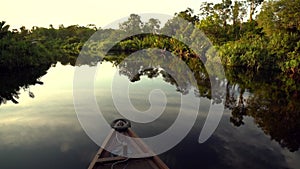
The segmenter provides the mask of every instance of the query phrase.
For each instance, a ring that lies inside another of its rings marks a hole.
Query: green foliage
[[[276,57],[278,66],[282,71],[293,74],[299,73],[299,53],[300,31],[300,25],[299,27],[300,19],[300,10],[299,12],[300,4],[300,0],[289,1],[291,0],[281,0],[279,1],[269,1],[264,3],[261,12],[258,16],[257,20],[259,25],[263,30],[266,34],[270,41],[268,48],[272,56]]]
[[[184,11],[182,11],[178,13],[175,13],[175,17],[180,17],[188,21],[189,22],[194,24],[199,21],[199,17],[196,15],[194,15],[194,11],[190,8],[188,8]]]
[[[249,18],[250,23],[252,20],[253,22],[253,15],[257,12],[256,9],[265,1],[263,0],[246,0],[247,4],[248,4],[250,13]]]
[[[279,69],[284,72],[291,74],[295,74],[299,73],[300,24],[299,16],[300,0],[279,0],[273,1],[253,0],[239,1],[223,0],[218,3],[212,3],[204,2],[200,7],[200,14],[195,14],[191,7],[179,12],[161,28],[160,21],[151,17],[147,22],[142,22],[140,16],[136,14],[131,14],[127,20],[119,25],[119,29],[112,29],[98,30],[92,41],[85,43],[88,39],[97,29],[94,25],[90,24],[85,27],[74,25],[65,27],[61,24],[57,30],[51,24],[49,28],[32,27],[31,31],[22,26],[19,30],[9,31],[9,25],[5,25],[5,22],[0,22],[0,67],[16,67],[37,66],[43,64],[53,63],[60,61],[65,64],[71,63],[73,66],[79,53],[84,47],[83,53],[90,57],[91,61],[95,61],[103,55],[102,50],[114,44],[118,38],[125,34],[138,34],[128,38],[124,39],[119,43],[114,45],[112,52],[132,52],[148,48],[157,48],[170,51],[174,54],[186,60],[197,57],[190,47],[201,50],[201,57],[203,61],[215,58],[206,56],[212,45],[218,48],[222,61],[225,66],[236,67],[244,67],[252,70],[269,69]],[[262,3],[261,11],[255,20],[254,16]],[[196,32],[194,28],[200,29],[204,34],[199,36]],[[167,33],[173,37],[160,36],[159,33],[163,34]],[[245,23],[247,12],[249,10],[249,20]],[[182,19],[193,24],[182,24]]]
[[[20,31],[16,30],[12,31],[8,31],[9,25],[4,26],[5,22],[1,22],[0,25],[0,50],[0,67],[4,68],[15,69],[19,69],[29,67],[37,67],[43,65],[55,64],[57,61],[61,61],[62,63],[69,64],[67,63],[75,64],[76,59],[82,47],[84,42],[96,31],[90,28],[80,27],[76,25],[70,26],[66,28],[62,26],[58,29],[54,29],[53,27],[48,28],[44,28],[34,27],[30,30],[26,29],[24,26],[20,28]]]
[[[300,29],[300,9],[299,11],[300,5],[300,0],[282,0],[278,1],[269,1],[264,3],[262,7],[262,9],[257,19],[260,26],[263,27],[265,32],[270,36],[273,34],[280,32],[284,32],[285,33],[290,32],[295,33],[299,33]]]
[[[271,57],[268,50],[267,49],[268,44],[265,39],[259,36],[260,35],[255,35],[249,34],[251,35],[246,35],[241,38],[240,40],[236,41],[229,42],[219,47],[219,54],[224,64],[228,66],[235,66],[254,69],[273,69],[275,68],[274,63],[275,65],[275,58]]]
[[[143,28],[143,32],[147,32],[155,34],[159,32],[160,25],[160,21],[158,19],[150,18],[148,22],[144,24]]]
[[[141,17],[139,15],[135,14],[131,14],[129,18],[128,17],[128,21],[122,22],[124,23],[119,24],[119,28],[130,34],[138,33],[142,31],[143,24],[141,20]]]
[[[3,21],[1,22],[0,23],[0,39],[1,39],[9,34],[9,28],[10,26],[9,25],[5,25],[5,23],[7,22]]]
[[[299,13],[300,4],[299,0],[292,1],[286,0],[268,1],[263,3],[263,0],[231,1],[223,0],[222,2],[214,4],[215,3],[203,3],[200,9],[201,20],[195,25],[204,32],[219,50],[224,65],[228,66],[250,68],[253,70],[264,69],[279,69],[284,72],[294,74],[299,73],[299,51],[300,31],[299,22],[300,11]],[[243,22],[247,8],[250,13],[249,19],[247,22]],[[257,19],[254,21],[254,15],[261,4],[262,4],[261,12],[257,15]]]

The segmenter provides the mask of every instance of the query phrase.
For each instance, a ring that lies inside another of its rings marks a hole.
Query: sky
[[[5,21],[9,25],[11,29],[17,29],[23,26],[30,28],[33,26],[44,27],[48,27],[51,23],[54,27],[58,27],[62,23],[64,26],[75,25],[85,26],[89,24],[96,24],[97,27],[103,27],[115,21],[128,16],[133,13],[137,14],[146,13],[155,13],[172,15],[176,12],[184,11],[188,7],[192,8],[197,13],[199,10],[200,4],[205,1],[213,2],[217,2],[220,0],[152,0],[148,1],[142,0],[111,0],[107,1],[101,0],[84,0],[84,1],[68,0],[1,0],[0,21]]]

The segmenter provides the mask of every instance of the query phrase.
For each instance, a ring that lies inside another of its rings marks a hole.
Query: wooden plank
[[[158,156],[154,156],[153,158],[154,162],[158,165],[160,169],[169,169],[169,168]]]
[[[130,129],[128,129],[128,134],[132,137],[136,138],[137,144],[140,145],[143,150],[143,151],[152,153],[154,156],[153,157],[153,161],[160,167],[158,168],[165,169],[169,169],[167,165],[166,167],[166,164],[157,156],[156,156],[154,152],[151,151],[153,150],[150,150],[146,144],[139,138],[137,134],[136,134]]]
[[[142,158],[152,158],[153,156],[153,154],[151,153],[140,153],[142,154],[137,154],[132,156],[131,158],[141,159]]]
[[[108,163],[112,162],[119,161],[127,159],[127,157],[117,156],[115,157],[106,157],[97,159],[96,163]],[[144,154],[140,154],[135,157],[135,156],[128,158],[131,159],[142,159],[153,158],[150,153],[142,153]],[[142,156],[144,158],[138,158]]]
[[[106,147],[106,146],[110,140],[112,136],[116,131],[113,129],[112,129],[104,141],[102,145],[92,161],[89,166],[88,169],[93,169],[93,168],[95,165],[98,159],[104,150],[102,147]]]
[[[158,165],[152,160],[148,160],[148,162],[153,169],[160,169]]]
[[[129,127],[128,131],[128,135],[131,137],[135,138],[135,141],[139,148],[142,149],[143,152],[151,152],[150,150],[145,144],[138,136],[136,133],[134,133]]]
[[[131,141],[129,142],[131,146],[132,145],[135,149],[136,150],[137,150],[139,154],[146,153],[150,153],[148,151],[144,151],[134,140],[130,139],[127,141]],[[126,136],[131,137],[133,136],[129,135],[128,131],[126,134]],[[151,156],[153,156],[152,154]]]
[[[116,157],[110,157],[100,158],[95,162],[98,163],[106,163],[118,161],[124,160],[127,158],[125,157],[118,156]]]
[[[101,158],[97,159],[96,163],[105,163],[117,161],[124,160],[128,157],[117,156],[115,157],[109,157]],[[142,153],[140,154],[139,154],[135,156],[128,158],[131,159],[141,159],[152,158],[151,154],[149,153]],[[141,157],[143,158],[140,158]]]

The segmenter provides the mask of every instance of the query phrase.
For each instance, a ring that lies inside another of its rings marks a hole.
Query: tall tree
[[[276,59],[278,65],[283,72],[289,72],[292,76],[300,72],[300,10],[300,0],[280,0],[278,1],[274,1],[264,2],[261,13],[258,16],[258,23],[260,27],[262,27],[264,32],[266,33],[270,40],[269,45],[269,50]]]
[[[249,20],[252,21],[253,21],[253,16],[256,12],[257,8],[265,1],[263,0],[247,0],[248,6],[249,4],[250,11]]]
[[[214,8],[215,12],[217,13],[219,17],[222,21],[223,23],[223,27],[226,27],[227,26],[227,22],[229,18],[230,20],[231,13],[231,9],[232,1],[230,0],[222,0],[222,2],[220,3],[215,4],[213,8]]]
[[[144,24],[146,25],[143,26],[143,29],[145,32],[158,33],[160,26],[160,21],[158,19],[150,18],[148,22]]]
[[[143,26],[143,22],[141,21],[141,17],[139,15],[135,14],[131,14],[127,21],[123,22],[124,23],[119,24],[119,28],[122,30],[131,34],[133,33],[137,33],[141,32]]]
[[[231,7],[232,13],[232,15],[230,19],[232,20],[233,24],[234,25],[235,25],[240,22],[243,22],[243,20],[247,13],[245,5],[246,4],[242,1],[238,1],[236,0]]]
[[[263,27],[265,32],[270,35],[270,34],[274,33],[283,32],[290,32],[295,33],[300,31],[300,0],[281,0],[279,1],[273,1],[265,2],[262,7],[262,9],[259,15],[257,21],[258,19],[259,26]]]
[[[200,11],[199,15],[205,18],[210,16],[214,14],[213,5],[214,5],[213,3],[203,2],[200,6]]]
[[[9,27],[9,25],[5,25],[5,23],[7,22],[3,21],[1,22],[0,23],[0,39],[4,37],[4,36],[8,34],[9,30],[10,25]]]
[[[194,11],[190,8],[188,8],[184,11],[182,11],[178,13],[174,13],[176,14],[174,15],[182,18],[188,21],[189,22],[193,23],[194,24],[199,21],[199,17],[196,15],[194,15]]]

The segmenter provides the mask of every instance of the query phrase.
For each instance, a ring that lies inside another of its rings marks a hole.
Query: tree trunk
[[[255,11],[255,4],[254,0],[251,1],[250,14],[250,18],[249,19],[251,23],[253,20],[253,15]]]

